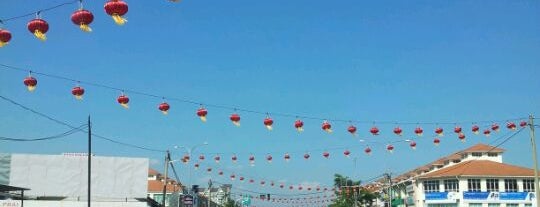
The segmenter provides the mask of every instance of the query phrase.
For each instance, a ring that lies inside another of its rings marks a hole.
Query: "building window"
[[[453,160],[453,163],[457,163],[461,162],[461,160]]]
[[[504,180],[505,182],[505,191],[508,192],[517,192],[518,190],[517,184],[517,180],[515,179],[506,179]]]
[[[423,183],[424,187],[424,191],[425,193],[434,192],[439,192],[439,181],[437,180],[434,180],[430,181],[424,181]]]
[[[534,180],[532,179],[524,179],[523,182],[523,191],[526,192],[533,192],[535,191]]]
[[[445,193],[446,192],[459,192],[459,184],[457,179],[453,179],[451,180],[444,180]]]
[[[497,179],[486,179],[487,191],[490,192],[499,192],[499,180]]]
[[[492,152],[488,153],[488,156],[491,157],[497,157],[498,155],[498,153],[493,153]]]
[[[510,203],[506,204],[506,207],[519,207],[519,204],[513,204]]]
[[[463,159],[467,158],[468,156],[468,154],[464,154],[460,157]]]
[[[532,207],[532,204],[525,204],[525,207]]]
[[[482,155],[482,153],[478,152],[473,152],[472,155],[474,157],[481,157]]]
[[[490,203],[489,202],[488,207],[500,207],[500,204],[498,203]]]
[[[471,203],[470,202],[469,207],[482,207],[482,204],[480,203]]]
[[[468,191],[473,192],[480,192],[481,190],[480,183],[480,179],[468,179]]]

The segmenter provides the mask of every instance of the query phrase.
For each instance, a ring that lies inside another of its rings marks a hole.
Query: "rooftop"
[[[486,160],[470,160],[449,167],[444,169],[438,170],[421,176],[418,178],[428,178],[445,177],[468,176],[476,176],[509,177],[529,177],[534,176],[534,171],[531,169],[502,163]]]

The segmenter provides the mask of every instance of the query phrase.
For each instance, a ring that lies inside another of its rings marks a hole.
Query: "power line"
[[[36,11],[21,15],[7,18],[4,19],[0,19],[0,23],[3,23],[14,20],[27,17],[30,16],[35,15],[38,13],[39,13],[52,10],[68,5],[70,5],[74,4],[78,2],[82,2],[82,0],[73,0],[71,1],[70,1],[58,4],[47,8],[41,9]]]
[[[41,141],[52,140],[66,137],[77,132],[79,132],[85,127],[87,127],[87,125],[82,125],[74,129],[72,129],[63,133],[51,136],[39,138],[16,138],[0,136],[0,141],[9,141],[24,142]]]
[[[54,118],[46,114],[37,111],[17,102],[11,99],[4,96],[0,95],[0,99],[1,99],[12,104],[17,106],[23,109],[39,116],[43,117],[60,125],[62,125],[72,129],[77,129],[83,132],[89,133],[87,132],[89,131],[82,129],[78,129],[78,127],[76,127],[68,123]],[[135,148],[148,151],[157,152],[163,153],[167,151],[164,150],[156,149],[143,146],[136,145],[119,141],[116,140],[108,137],[93,133],[92,134],[93,136],[113,143],[127,147]]]
[[[122,92],[144,96],[152,98],[168,100],[206,107],[223,109],[232,111],[250,113],[262,115],[267,115],[273,117],[282,117],[300,119],[326,121],[347,123],[354,124],[375,124],[402,125],[446,125],[469,124],[493,123],[511,121],[517,121],[526,119],[526,117],[506,119],[502,120],[474,121],[446,122],[407,122],[385,121],[338,119],[334,118],[310,116],[297,114],[253,110],[235,106],[207,103],[190,99],[167,96],[134,90],[116,87],[94,82],[78,80],[74,78],[40,72],[30,70],[23,68],[0,63],[1,69],[5,69],[18,71],[41,75],[47,77],[72,82],[79,84],[88,85],[107,89]]]

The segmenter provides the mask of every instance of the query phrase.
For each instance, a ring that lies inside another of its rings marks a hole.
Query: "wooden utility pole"
[[[87,203],[88,207],[91,207],[91,164],[92,150],[91,145],[92,147],[92,139],[91,124],[91,120],[89,115],[88,117],[88,149],[87,160],[88,167],[87,178],[88,182],[87,189]]]

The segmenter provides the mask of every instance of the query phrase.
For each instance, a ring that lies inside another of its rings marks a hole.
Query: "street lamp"
[[[208,142],[205,141],[204,143],[196,145],[191,147],[181,146],[174,146],[175,149],[184,149],[187,153],[189,156],[191,160],[193,158],[192,153],[199,147],[208,145]],[[191,167],[187,167],[189,168],[189,176],[188,185],[188,189],[191,195],[191,188],[189,188],[191,184],[192,175],[192,171]],[[177,160],[171,160],[168,162],[172,162],[181,161],[181,159]]]

